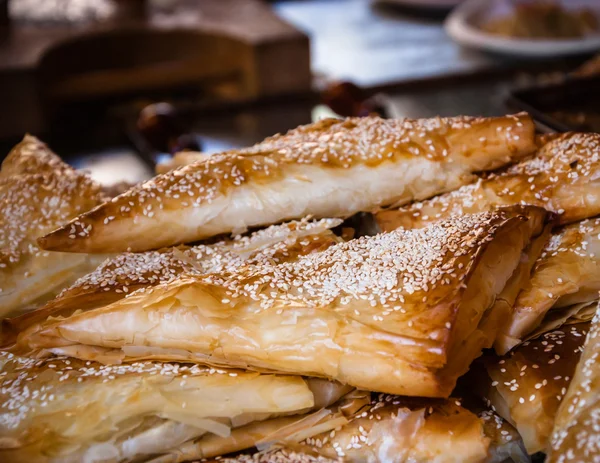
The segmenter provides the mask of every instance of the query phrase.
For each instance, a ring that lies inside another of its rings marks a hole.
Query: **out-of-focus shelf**
[[[71,19],[67,14],[63,20],[40,21],[32,10],[32,17],[11,18],[7,27],[0,25],[0,100],[3,104],[3,114],[12,116],[0,119],[0,138],[17,135],[27,131],[39,133],[46,131],[57,116],[55,110],[76,103],[139,96],[150,98],[157,92],[191,92],[213,100],[236,101],[259,99],[263,97],[309,92],[311,87],[309,45],[307,36],[277,16],[269,5],[261,0],[147,0],[145,9],[131,11],[129,15],[121,14],[117,7],[145,3],[141,0],[117,3],[111,0],[103,0],[108,4],[115,3],[114,13],[93,20]],[[43,5],[45,0],[26,0],[34,9],[36,1]]]

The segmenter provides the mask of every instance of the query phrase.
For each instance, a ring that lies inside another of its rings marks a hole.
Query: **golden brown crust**
[[[30,175],[63,172],[73,172],[73,169],[62,161],[57,155],[48,148],[48,146],[35,137],[28,134],[13,148],[2,163],[0,171],[0,178],[18,175]]]
[[[60,229],[42,238],[39,242],[44,249],[78,252],[142,251],[194,241],[252,226],[266,225],[309,215],[343,217],[391,203],[422,199],[457,187],[470,181],[472,171],[492,170],[535,150],[533,123],[526,114],[491,119],[461,118],[417,120],[388,120],[373,118],[328,119],[272,137],[250,148],[227,152],[158,176],[74,220]],[[400,179],[390,166],[407,178]]]
[[[524,343],[503,357],[490,356],[484,359],[484,368],[476,371],[480,385],[476,390],[483,395],[494,410],[510,422],[518,429],[530,454],[547,450],[552,427],[557,410],[573,376],[590,323],[583,323],[564,327]]]
[[[316,390],[321,386],[301,377],[262,375],[249,371],[216,369],[191,365],[153,362],[139,362],[127,365],[107,366],[63,357],[44,359],[22,358],[0,351],[0,460],[4,462],[66,462],[90,461],[90,455],[109,457],[124,462],[139,461],[141,454],[150,453],[147,445],[151,444],[156,455],[167,454],[181,442],[201,436],[208,432],[222,433],[241,424],[280,415],[304,413],[314,407]],[[154,436],[154,440],[143,439],[144,433]],[[347,389],[337,384],[339,391]]]
[[[30,327],[44,322],[49,317],[66,317],[77,311],[86,311],[113,303],[137,291],[146,290],[158,285],[166,285],[182,275],[201,275],[209,273],[228,273],[243,265],[251,265],[263,262],[279,263],[293,260],[300,256],[324,250],[341,240],[329,230],[342,222],[338,219],[322,219],[314,222],[307,219],[269,227],[244,237],[239,236],[209,245],[199,245],[192,247],[179,247],[141,253],[125,253],[107,260],[92,272],[84,276],[45,305],[37,310],[3,322],[2,345],[6,347],[14,343],[16,334],[26,337],[30,336],[33,330],[39,330],[42,326]]]
[[[413,399],[375,393],[370,401],[348,417],[349,422],[333,430],[328,430],[299,442],[290,437],[275,442],[275,447],[253,454],[248,454],[219,460],[230,463],[291,462],[303,463],[326,461],[347,462],[361,462],[370,461],[430,463],[456,462],[487,463],[504,461],[504,457],[513,457],[515,462],[529,461],[519,449],[520,439],[513,427],[491,411],[475,413],[462,406],[458,399],[439,400]]]
[[[350,462],[371,461],[380,461],[401,462],[405,461],[430,462],[460,461],[465,463],[486,461],[491,440],[485,436],[482,421],[474,414],[460,406],[460,401],[451,400],[438,402],[419,399],[415,401],[396,396],[382,395],[374,395],[371,404],[363,409],[339,430],[310,438],[298,448],[330,458],[340,458]]]
[[[560,223],[565,224],[591,217],[600,214],[600,134],[588,133],[569,133],[561,136],[544,145],[535,156],[509,168],[505,171],[488,177],[449,193],[396,210],[383,211],[376,214],[376,219],[382,231],[389,231],[401,226],[408,228],[420,227],[430,222],[450,216],[489,210],[495,207],[516,204],[529,204],[543,207],[558,214]]]
[[[579,363],[569,387],[557,413],[547,460],[550,463],[564,463],[572,461],[591,462],[596,462],[600,460],[600,423],[599,390],[600,372],[598,360],[600,353],[600,312],[597,312],[591,324]]]
[[[506,352],[538,327],[550,311],[554,312],[567,310],[575,304],[588,303],[597,299],[600,288],[600,218],[580,222],[565,227],[554,234],[535,264],[529,281],[523,288],[517,298],[509,321],[503,330],[502,343],[496,346],[500,353]]]
[[[136,294],[111,305],[57,321],[42,331],[23,340],[32,347],[70,349],[71,355],[86,356],[86,346],[115,349],[127,358],[145,357],[188,359],[219,365],[223,364],[333,378],[357,387],[372,388],[385,392],[436,397],[448,396],[456,381],[483,348],[493,343],[498,325],[495,314],[486,312],[518,263],[521,253],[533,235],[541,233],[546,213],[542,209],[518,207],[495,212],[457,218],[427,228],[361,238],[301,258],[294,262],[273,265],[265,263],[239,269],[231,273],[183,278],[149,292]],[[89,355],[98,355],[94,347]]]
[[[15,147],[4,162],[0,177],[0,195],[3,201],[0,205],[0,316],[5,316],[11,312],[47,297],[51,297],[83,273],[90,270],[98,263],[97,258],[89,259],[85,256],[72,256],[40,250],[35,242],[39,237],[106,199],[99,186],[85,174],[74,170],[65,164],[43,144],[33,137],[27,135],[23,141]]]

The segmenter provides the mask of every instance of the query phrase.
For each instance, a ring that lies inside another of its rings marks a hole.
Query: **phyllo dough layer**
[[[465,372],[473,359],[494,342],[503,312],[494,310],[496,296],[500,294],[532,238],[541,234],[546,226],[547,213],[539,208],[515,207],[502,210],[471,215],[440,222],[419,230],[402,230],[334,245],[322,252],[300,257],[297,261],[278,264],[263,262],[221,274],[183,277],[166,285],[132,295],[110,305],[47,323],[45,328],[24,340],[34,347],[107,362],[145,358],[180,360],[330,378],[360,388],[410,396],[448,397],[458,376]]]
[[[50,299],[76,279],[94,269],[105,258],[101,256],[78,255],[40,250],[35,240],[107,199],[100,187],[84,173],[72,169],[35,137],[27,135],[22,142],[15,146],[3,162],[0,172],[0,318],[30,310]]]
[[[572,313],[575,306],[584,307],[597,299],[600,288],[600,218],[580,222],[565,227],[554,234],[533,268],[530,278],[517,297],[511,316],[496,345],[498,352],[503,354],[516,345],[546,322],[546,317],[550,320],[563,318],[562,313],[566,316],[581,315],[581,311],[577,310]]]
[[[600,351],[600,310],[594,317],[584,345],[582,354],[573,378],[559,409],[556,418],[547,459],[548,463],[565,463],[573,461],[590,462],[600,461],[600,367],[599,363]]]
[[[263,375],[255,372],[216,369],[198,366],[151,362],[138,362],[126,365],[108,366],[61,357],[42,360],[28,359],[0,352],[0,460],[7,463],[22,462],[138,461],[166,455],[174,456],[172,451],[190,440],[215,434],[224,439],[230,435],[232,429],[259,420],[280,416],[307,412],[315,407],[327,407],[348,391],[347,387],[317,379],[306,380],[298,376]]]
[[[425,199],[473,181],[473,172],[495,169],[533,152],[536,148],[533,121],[525,114],[486,119],[463,117],[414,120],[387,120],[374,117],[324,120],[269,138],[253,147],[222,153],[158,176],[130,190],[97,208],[84,214],[39,241],[46,250],[101,253],[108,252],[143,251],[195,241],[224,233],[237,232],[255,226],[268,225],[311,215],[318,217],[347,217],[359,211],[370,211],[377,207]]]
[[[558,330],[546,333],[538,338],[525,342],[503,357],[491,356],[483,359],[482,366],[478,364],[470,375],[475,377],[476,391],[484,397],[496,412],[515,426],[523,438],[527,450],[531,454],[548,449],[550,436],[557,411],[571,381],[589,328],[589,322],[580,324],[565,326]]]
[[[558,214],[560,223],[567,224],[600,214],[600,134],[590,133],[568,133],[559,137],[545,145],[532,157],[513,166],[498,174],[491,174],[487,177],[453,191],[422,202],[418,202],[397,210],[382,211],[375,215],[381,231],[390,231],[401,226],[407,228],[421,227],[428,223],[455,215],[485,211],[495,207],[522,204],[536,205]]]

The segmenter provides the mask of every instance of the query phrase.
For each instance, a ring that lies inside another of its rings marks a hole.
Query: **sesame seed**
[[[577,215],[577,208],[572,205],[575,188],[585,196],[588,184],[594,182],[600,174],[600,135],[593,133],[570,133],[562,135],[546,144],[532,157],[506,169],[498,174],[490,174],[476,182],[425,201],[417,202],[396,211],[385,211],[386,220],[394,227],[402,226],[409,228],[422,226],[428,222],[455,215],[485,211],[500,206],[527,204],[539,206],[562,215],[561,219],[566,223],[585,218]],[[564,187],[566,194],[561,194]]]
[[[98,223],[99,229],[111,226],[118,221],[133,221],[137,218],[150,216],[154,210],[177,208],[181,209],[204,206],[229,195],[238,187],[267,180],[276,181],[288,175],[289,166],[315,166],[342,171],[360,166],[376,167],[382,163],[400,159],[405,162],[412,157],[422,158],[426,161],[452,163],[452,169],[468,174],[481,165],[472,166],[470,153],[488,149],[488,141],[472,136],[468,154],[463,152],[462,145],[454,146],[453,137],[459,133],[480,133],[479,128],[493,126],[502,128],[495,137],[494,145],[501,140],[507,152],[516,157],[530,149],[532,136],[531,123],[521,129],[515,125],[518,120],[530,120],[525,114],[491,119],[466,117],[419,119],[384,119],[377,117],[327,119],[268,138],[254,146],[213,155],[160,175],[131,189],[92,212],[71,222],[79,227]],[[71,223],[50,235],[56,239],[65,236]],[[88,240],[92,234],[76,235],[75,240]],[[526,136],[529,141],[519,142],[515,132]],[[103,225],[104,218],[116,217],[109,224]],[[456,178],[469,179],[468,175],[455,174]],[[175,244],[174,240],[165,240],[164,246]],[[71,248],[77,247],[77,243],[71,243]],[[500,163],[497,155],[492,159]],[[509,161],[504,155],[502,162]],[[374,203],[373,207],[382,205]]]
[[[14,274],[21,273],[24,279],[32,276],[28,270],[32,263],[27,264],[27,258],[46,257],[48,252],[40,250],[36,242],[37,238],[62,225],[78,215],[92,208],[107,198],[102,191],[100,185],[94,182],[86,173],[77,171],[66,164],[45,145],[36,138],[28,135],[22,142],[15,146],[4,161],[0,175],[0,189],[2,196],[0,207],[0,269]],[[81,230],[74,226],[67,234],[75,237]],[[7,286],[1,290],[13,289]],[[28,300],[20,302],[27,304]]]

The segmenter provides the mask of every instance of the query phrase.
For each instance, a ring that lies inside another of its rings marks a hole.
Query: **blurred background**
[[[541,131],[600,130],[600,59],[593,58],[600,49],[600,0],[289,0],[0,0],[0,158],[27,132],[42,138],[60,155],[79,168],[89,169],[94,177],[105,184],[140,181],[153,175],[155,164],[182,150],[203,151],[207,154],[256,143],[267,136],[328,116],[425,117],[463,115],[493,116],[526,109],[534,115]]]

